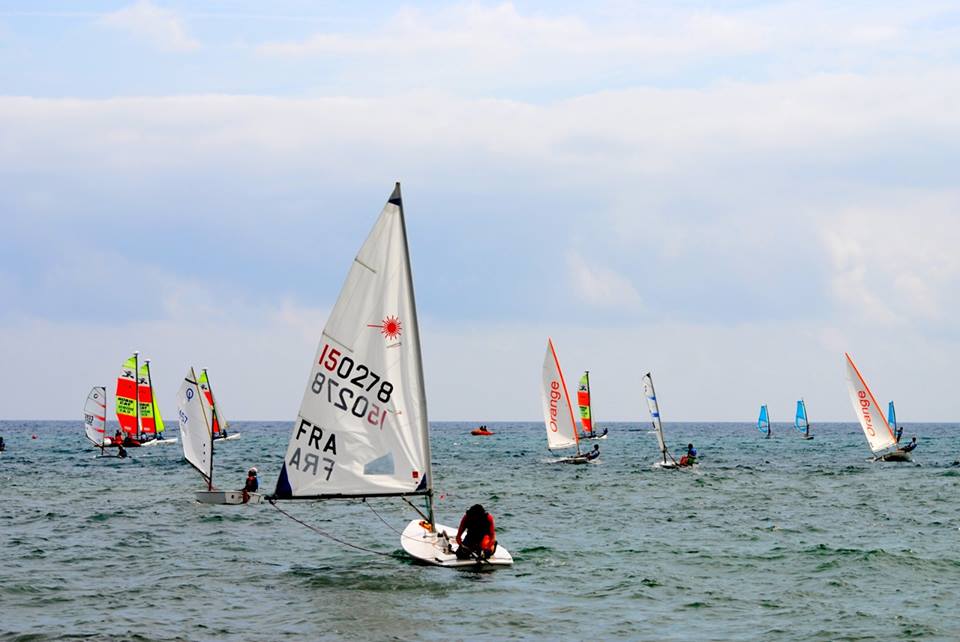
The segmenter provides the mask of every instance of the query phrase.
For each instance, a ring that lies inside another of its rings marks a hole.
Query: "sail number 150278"
[[[371,425],[383,427],[387,413],[386,406],[390,401],[394,386],[366,366],[343,354],[339,350],[324,344],[318,364],[321,368],[315,375],[310,385],[311,391],[327,401],[335,407],[359,418],[365,418]]]

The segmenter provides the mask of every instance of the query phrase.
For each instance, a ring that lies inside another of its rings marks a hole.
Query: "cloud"
[[[174,11],[162,8],[147,0],[140,0],[136,3],[112,13],[105,14],[99,21],[104,26],[126,33],[134,38],[145,42],[162,51],[169,52],[188,52],[200,49],[200,43],[189,35],[179,15]]]
[[[640,296],[629,279],[613,270],[595,262],[586,260],[577,252],[572,251],[567,254],[567,263],[570,274],[570,279],[576,299],[570,301],[571,306],[582,302],[594,307],[635,310],[640,304]]]

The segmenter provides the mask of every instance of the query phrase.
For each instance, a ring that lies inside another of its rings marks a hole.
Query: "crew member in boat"
[[[255,467],[251,467],[248,471],[247,477],[245,481],[245,485],[242,492],[243,496],[243,502],[245,503],[249,502],[250,494],[257,492],[259,487],[258,472]]]
[[[679,466],[691,466],[695,464],[697,456],[697,452],[692,443],[689,443],[687,447],[687,451],[685,455],[682,456],[679,462]]]
[[[5,443],[3,438],[1,436],[0,439],[0,452],[6,451],[5,450]]]
[[[918,444],[916,436],[913,436],[911,442],[899,449],[904,453],[908,453],[915,449]]]
[[[124,440],[124,437],[121,430],[118,429],[112,439],[112,445],[121,446]]]
[[[493,555],[496,549],[496,539],[494,518],[479,504],[475,504],[468,509],[460,522],[456,538],[458,546],[456,553],[457,559],[465,559],[478,558],[486,559]]]
[[[585,455],[587,460],[592,460],[597,458],[600,454],[599,445],[594,444],[592,450]]]

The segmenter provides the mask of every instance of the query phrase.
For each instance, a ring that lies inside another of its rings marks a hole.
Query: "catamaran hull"
[[[579,437],[580,440],[603,440],[607,439],[608,434],[604,434],[599,436],[589,435],[585,433],[581,433]]]
[[[225,437],[218,437],[220,436],[213,437],[213,441],[226,441],[238,439],[241,437],[240,433],[232,433]]]
[[[481,569],[513,565],[512,555],[502,546],[498,544],[494,555],[487,559],[482,561],[475,559],[461,560],[451,551],[444,550],[447,546],[447,541],[451,542],[455,548],[456,529],[439,524],[435,525],[435,531],[431,532],[426,522],[418,520],[412,520],[401,534],[401,543],[404,550],[418,562],[431,565],[452,568],[462,568]],[[447,534],[446,542],[439,534],[443,533]]]
[[[197,502],[202,504],[219,505],[256,504],[260,504],[263,500],[263,495],[256,493],[249,493],[249,501],[243,502],[243,495],[242,491],[215,491],[196,491],[195,496]]]
[[[178,438],[171,438],[167,439],[155,439],[143,442],[139,445],[142,447],[149,447],[159,445],[168,445],[177,443]]]

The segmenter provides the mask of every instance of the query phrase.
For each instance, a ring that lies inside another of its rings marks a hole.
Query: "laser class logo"
[[[368,324],[368,327],[374,328],[378,328],[386,340],[396,340],[402,335],[402,322],[395,316],[390,315],[385,318],[380,324]]]

